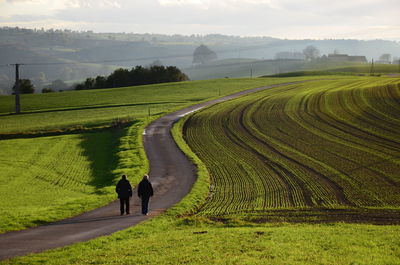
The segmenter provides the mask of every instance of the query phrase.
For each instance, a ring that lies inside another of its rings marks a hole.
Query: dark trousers
[[[120,200],[120,209],[121,215],[124,214],[125,210],[124,212],[124,205],[127,214],[131,213],[129,211],[129,197],[121,197]]]
[[[147,214],[148,212],[148,208],[149,198],[151,197],[147,196],[143,196],[141,197],[142,201],[142,214]]]

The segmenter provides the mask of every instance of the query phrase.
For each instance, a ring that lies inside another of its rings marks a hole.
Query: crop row
[[[204,162],[208,168],[211,176],[211,191],[207,202],[201,209],[201,214],[215,215],[254,212],[283,208],[330,208],[367,207],[400,208],[400,178],[398,174],[400,170],[400,96],[398,79],[354,78],[353,79],[323,80],[270,89],[242,98],[219,104],[194,114],[187,120],[184,129],[185,140]]]

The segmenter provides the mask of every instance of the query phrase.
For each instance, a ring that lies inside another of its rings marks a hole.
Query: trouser
[[[124,213],[126,209],[126,211],[127,214],[131,213],[129,211],[129,197],[121,197],[120,200],[120,209],[121,215],[124,214]],[[124,207],[125,209],[124,211]]]
[[[142,214],[147,214],[148,212],[148,208],[149,198],[151,197],[146,196],[142,196]]]

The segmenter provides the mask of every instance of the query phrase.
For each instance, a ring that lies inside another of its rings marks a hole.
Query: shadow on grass
[[[85,133],[81,136],[83,140],[81,143],[81,147],[85,150],[84,153],[88,160],[89,160],[93,178],[88,184],[93,186],[97,189],[96,194],[102,194],[101,189],[114,184],[114,176],[111,172],[117,167],[118,161],[117,155],[120,138],[126,133],[127,127],[115,127],[108,130],[92,133]]]

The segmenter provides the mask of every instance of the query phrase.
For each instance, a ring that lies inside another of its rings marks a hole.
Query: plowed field
[[[194,114],[185,123],[183,133],[188,144],[205,164],[210,172],[211,182],[209,198],[198,214],[210,216],[245,215],[269,216],[271,212],[278,209],[282,217],[282,210],[326,211],[334,209],[341,210],[341,214],[350,209],[355,212],[368,209],[380,215],[386,215],[390,209],[395,217],[399,217],[400,201],[400,87],[399,79],[370,78],[323,80],[270,89],[235,100],[219,104]]]

